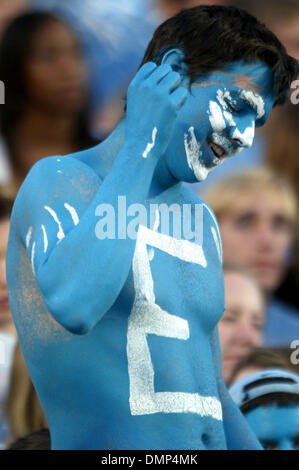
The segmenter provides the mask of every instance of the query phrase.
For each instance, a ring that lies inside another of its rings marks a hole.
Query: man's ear
[[[189,84],[188,72],[188,68],[184,61],[185,57],[184,53],[179,49],[177,48],[172,48],[174,49],[170,49],[164,53],[163,58],[162,56],[161,64],[166,64],[172,67],[173,70],[177,72],[181,75],[182,82],[186,82],[186,84]]]

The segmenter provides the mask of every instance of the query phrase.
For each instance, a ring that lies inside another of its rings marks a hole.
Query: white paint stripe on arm
[[[27,232],[26,239],[26,247],[28,250],[29,246],[31,239],[33,227],[31,226],[30,226]]]
[[[143,158],[147,158],[150,151],[151,151],[155,144],[155,141],[157,133],[157,129],[155,126],[152,132],[152,142],[147,144],[146,148],[142,155]]]
[[[67,209],[71,216],[73,221],[74,225],[77,225],[79,222],[79,218],[77,213],[74,207],[73,207],[67,203],[65,203],[64,206]]]
[[[48,240],[46,231],[44,225],[41,225],[42,231],[43,231],[44,245],[44,253],[46,253],[48,246]]]
[[[44,209],[48,211],[51,215],[57,224],[59,229],[57,235],[57,237],[59,241],[63,239],[65,236],[65,235],[60,222],[57,216],[57,215],[53,209],[48,206],[44,206]]]
[[[33,274],[35,275],[34,261],[35,253],[35,242],[33,242],[31,254],[31,263]]]

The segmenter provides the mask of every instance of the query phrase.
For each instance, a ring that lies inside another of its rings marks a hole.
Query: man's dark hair
[[[192,82],[200,74],[205,74],[219,69],[223,69],[225,65],[231,62],[240,61],[247,63],[253,61],[259,61],[268,65],[274,74],[274,82],[273,91],[276,97],[275,104],[281,104],[285,102],[290,85],[299,73],[298,61],[288,55],[284,47],[273,33],[253,16],[241,9],[235,7],[213,5],[215,6],[200,6],[183,10],[160,25],[155,32],[152,39],[147,48],[141,66],[146,62],[152,61],[159,64],[165,52],[172,48],[179,48],[185,55],[185,63],[188,68],[188,74]]]

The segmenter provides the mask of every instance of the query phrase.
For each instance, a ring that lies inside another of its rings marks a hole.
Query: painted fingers
[[[159,158],[166,149],[172,136],[173,131],[178,112],[184,104],[188,95],[188,91],[185,87],[181,86],[181,79],[179,73],[173,71],[169,65],[165,64],[158,66],[151,62],[147,62],[139,71],[129,87],[128,92],[127,115],[126,138],[130,140],[134,139],[145,144],[152,140],[153,132],[155,129],[155,141],[151,148],[151,153]]]

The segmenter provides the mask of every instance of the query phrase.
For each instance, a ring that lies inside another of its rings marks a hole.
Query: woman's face
[[[222,369],[224,381],[228,381],[234,368],[239,361],[245,357],[252,348],[261,346],[262,342],[262,332],[264,320],[264,305],[261,293],[255,283],[249,277],[242,273],[233,271],[228,271],[224,273],[225,292],[225,301],[226,309],[218,324],[220,341],[222,354]]]
[[[0,332],[13,333],[15,332],[12,316],[10,311],[6,279],[6,257],[7,245],[9,233],[9,227],[10,221],[8,218],[0,219]]]
[[[219,222],[225,261],[244,266],[250,270],[265,291],[272,292],[277,288],[284,275],[287,263],[288,253],[292,245],[293,237],[293,223],[288,213],[286,200],[271,188],[266,188],[262,190],[244,190],[227,213],[219,218]]]
[[[86,99],[87,81],[87,71],[78,39],[68,26],[58,20],[53,19],[49,19],[41,25],[34,36],[30,53],[25,66],[25,89],[30,105],[33,105],[46,112],[58,114],[63,113],[75,112],[81,110],[84,105]]]

